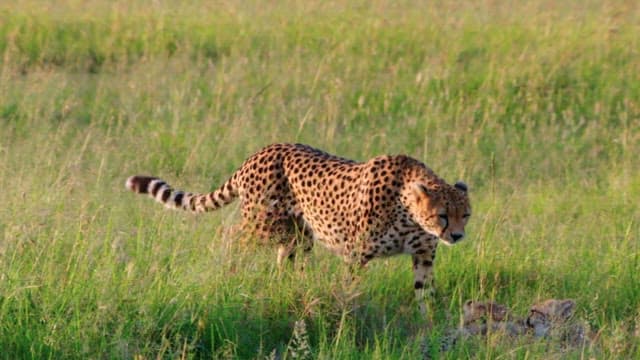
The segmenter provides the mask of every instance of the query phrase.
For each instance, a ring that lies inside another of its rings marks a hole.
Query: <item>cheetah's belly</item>
[[[338,229],[334,227],[328,226],[330,227],[314,226],[314,221],[306,221],[307,225],[312,229],[313,235],[313,241],[318,243],[327,249],[336,254],[343,255],[345,252],[346,237],[343,232]]]

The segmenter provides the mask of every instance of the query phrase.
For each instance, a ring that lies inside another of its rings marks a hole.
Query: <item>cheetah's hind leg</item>
[[[289,219],[286,229],[278,244],[277,259],[278,268],[282,268],[288,259],[292,264],[295,260],[298,249],[302,249],[305,255],[313,249],[313,235],[310,228],[300,219]],[[304,260],[301,267],[304,271]]]

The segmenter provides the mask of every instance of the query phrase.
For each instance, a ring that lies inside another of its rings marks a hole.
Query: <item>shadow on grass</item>
[[[428,330],[425,320],[417,309],[409,280],[405,281],[365,274],[362,281],[375,280],[385,282],[384,286],[361,284],[354,286],[336,285],[322,290],[316,294],[319,298],[319,304],[314,311],[300,315],[307,304],[303,294],[289,303],[276,300],[248,300],[244,302],[229,301],[210,310],[203,318],[200,330],[195,331],[198,339],[193,349],[199,357],[218,357],[228,353],[239,358],[252,358],[269,355],[275,348],[278,354],[283,354],[291,340],[295,321],[302,319],[306,321],[311,349],[316,352],[321,349],[323,355],[334,356],[345,353],[362,356],[369,356],[376,353],[399,358],[408,352],[414,352],[424,340],[429,345],[432,353],[436,352],[443,334],[450,328],[458,325],[462,304],[453,304],[449,299],[456,293],[462,294],[462,301],[476,294],[482,298],[492,298],[523,311],[537,300],[536,295],[545,294],[558,298],[575,297],[575,293],[561,293],[568,283],[581,281],[580,277],[572,274],[562,274],[549,270],[534,272],[504,268],[493,268],[487,271],[464,275],[465,280],[456,282],[453,277],[446,277],[438,285],[440,289],[433,318],[434,326]]]
[[[387,271],[381,266],[367,271],[357,283],[345,284],[334,280],[341,277],[339,273],[320,284],[310,282],[295,287],[288,283],[298,284],[304,276],[290,274],[281,282],[268,285],[271,289],[251,297],[233,289],[211,292],[202,289],[203,298],[193,295],[180,300],[154,299],[147,303],[142,299],[120,299],[115,308],[105,314],[88,296],[80,309],[46,296],[47,302],[39,298],[43,295],[38,288],[25,293],[17,300],[0,299],[4,319],[21,323],[15,326],[3,325],[3,346],[5,353],[27,358],[70,357],[74,355],[131,358],[138,356],[177,358],[185,356],[196,358],[264,358],[273,353],[284,355],[291,340],[295,322],[305,320],[310,350],[317,356],[332,358],[355,357],[410,358],[411,354],[418,354],[419,345],[425,340],[435,354],[443,333],[449,328],[458,324],[462,304],[447,301],[458,293],[463,301],[475,294],[483,298],[493,298],[510,306],[517,305],[519,313],[537,299],[523,299],[522,295],[564,297],[578,297],[572,289],[581,289],[580,285],[566,286],[583,280],[579,274],[562,274],[549,269],[535,273],[507,268],[495,268],[462,274],[455,278],[445,273],[437,284],[440,290],[434,316],[434,328],[428,331],[415,303],[408,274]],[[453,350],[451,356],[485,351],[481,344],[476,343]],[[319,271],[308,276],[321,276]],[[253,281],[263,281],[261,275]],[[481,282],[484,290],[478,290]]]
[[[233,358],[250,359],[267,357],[274,352],[282,357],[293,339],[295,321],[304,320],[310,349],[315,357],[335,358],[350,357],[368,357],[375,353],[393,357],[402,357],[416,349],[416,340],[426,334],[425,324],[413,301],[413,290],[408,287],[411,282],[394,284],[384,289],[375,288],[371,290],[359,282],[348,284],[333,282],[328,286],[310,283],[294,288],[288,285],[289,280],[300,281],[300,276],[288,273],[282,284],[266,285],[274,287],[275,293],[271,290],[247,296],[233,290],[224,294],[213,294],[209,299],[192,307],[158,302],[143,321],[147,323],[155,322],[150,331],[140,334],[147,342],[148,354],[156,354],[161,350],[163,356],[178,357],[185,353],[198,358]],[[282,295],[278,296],[277,287],[282,285]],[[394,293],[404,293],[408,295],[396,297]]]

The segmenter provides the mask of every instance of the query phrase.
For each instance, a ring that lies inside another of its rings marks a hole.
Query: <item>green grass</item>
[[[534,1],[485,3],[444,1],[437,4],[387,1],[327,2],[177,2],[65,1],[48,6],[34,0],[0,6],[0,186],[4,193],[0,214],[0,351],[3,358],[265,358],[274,351],[285,356],[295,321],[305,319],[313,357],[328,359],[415,359],[424,340],[435,349],[444,330],[457,324],[462,302],[468,299],[494,299],[523,314],[533,302],[551,297],[576,299],[579,316],[600,333],[592,348],[567,350],[545,342],[496,342],[489,338],[466,342],[443,356],[450,358],[640,358],[640,206],[640,67],[639,8],[628,1]],[[347,271],[339,259],[317,247],[304,269],[276,270],[274,249],[240,242],[231,230],[238,221],[237,204],[203,217],[168,211],[123,189],[125,177],[138,173],[158,174],[185,189],[204,191],[216,188],[253,152],[271,142],[302,142],[360,161],[384,153],[406,153],[421,159],[450,182],[461,178],[469,183],[475,212],[467,231],[470,237],[458,246],[440,249],[435,271],[440,298],[434,331],[426,331],[415,308],[410,260],[404,256],[374,261],[356,284],[346,284]]]

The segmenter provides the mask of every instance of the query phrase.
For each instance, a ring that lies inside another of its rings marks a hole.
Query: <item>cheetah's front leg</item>
[[[435,295],[435,290],[433,280],[433,254],[430,252],[426,252],[422,253],[417,253],[412,255],[413,259],[414,283],[415,292],[420,311],[424,315],[429,317],[433,316],[432,311],[428,311],[427,304],[428,304],[430,308],[434,301]]]

